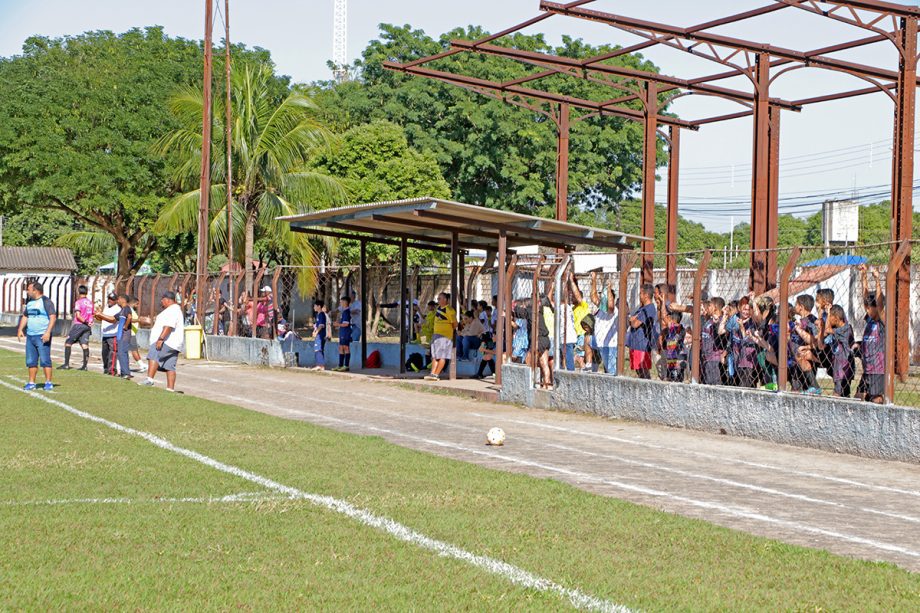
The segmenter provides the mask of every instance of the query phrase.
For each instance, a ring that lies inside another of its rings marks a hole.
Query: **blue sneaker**
[[[54,386],[52,382],[47,380],[44,384],[43,389],[45,391],[49,391],[53,390]]]
[[[24,389],[26,391],[33,391],[37,389],[37,387],[35,383],[30,383],[25,384]]]

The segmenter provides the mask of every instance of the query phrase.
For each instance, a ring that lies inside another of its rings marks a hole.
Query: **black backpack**
[[[407,371],[416,372],[420,372],[427,368],[424,356],[419,353],[412,353],[407,359],[405,365]]]

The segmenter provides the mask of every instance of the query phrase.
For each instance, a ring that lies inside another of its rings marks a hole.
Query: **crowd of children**
[[[861,376],[855,391],[856,398],[876,403],[883,403],[885,386],[885,346],[884,293],[878,271],[873,269],[874,289],[870,283],[868,269],[860,266],[865,314],[861,341],[855,341],[854,328],[843,306],[835,303],[835,292],[828,288],[817,289],[814,296],[803,293],[787,306],[788,320],[786,364],[788,382],[793,391],[817,395],[827,392],[839,397],[851,397],[854,393],[852,385],[861,364]],[[771,296],[750,294],[727,303],[723,298],[703,296],[700,304],[699,339],[699,382],[708,385],[725,385],[749,388],[777,389],[780,330],[779,306]],[[641,378],[650,378],[655,370],[664,381],[685,382],[691,370],[693,331],[693,305],[668,301],[674,288],[661,284],[640,286],[639,304],[628,316],[627,346],[630,368]],[[823,390],[818,381],[818,369],[824,369],[833,382],[833,390]]]

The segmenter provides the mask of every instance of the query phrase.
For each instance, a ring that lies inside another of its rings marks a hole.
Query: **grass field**
[[[383,609],[387,610],[564,609],[572,603],[557,593],[524,587],[461,560],[445,557],[303,499],[284,499],[279,491],[227,473],[0,384],[0,609],[102,608],[137,609]],[[154,434],[174,444],[301,491],[332,496],[477,555],[488,556],[605,601],[643,610],[790,609],[917,610],[920,606],[920,576],[889,565],[864,562],[755,537],[578,490],[562,483],[500,472],[411,451],[374,438],[352,435],[86,373],[61,373],[55,392],[38,394],[127,427]],[[22,356],[0,350],[0,383],[22,384]]]

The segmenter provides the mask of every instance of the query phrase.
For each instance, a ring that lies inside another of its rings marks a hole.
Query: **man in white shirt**
[[[116,339],[118,332],[118,317],[123,309],[117,303],[117,294],[112,292],[107,295],[107,305],[105,309],[100,312],[95,313],[95,319],[101,322],[102,352],[103,370],[105,374],[116,375]]]
[[[176,369],[179,353],[184,349],[184,317],[181,307],[177,304],[175,292],[167,291],[161,295],[161,306],[163,310],[157,315],[150,333],[150,346],[148,354],[148,375],[143,385],[154,386],[154,377],[159,370],[166,372],[167,386],[167,391],[175,391]]]
[[[594,340],[600,358],[599,362],[603,365],[605,373],[617,375],[616,367],[618,350],[617,346],[618,338],[619,317],[617,312],[616,297],[610,280],[601,283],[606,287],[603,296],[598,294],[597,272],[592,272],[591,298],[593,305],[597,310],[594,314],[595,322]]]

